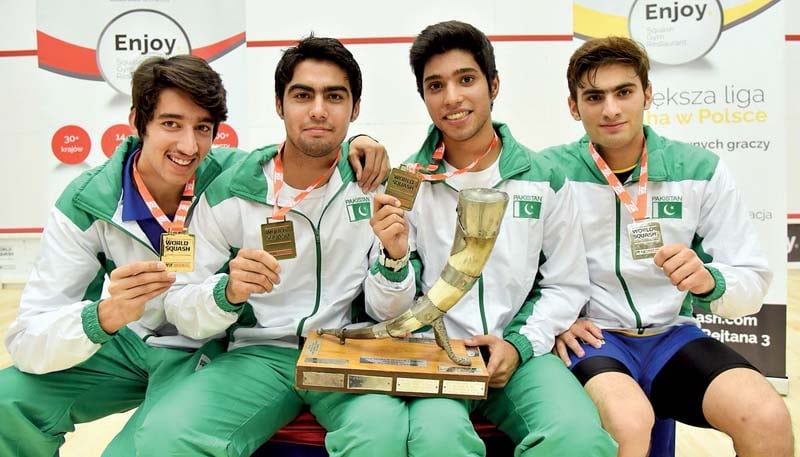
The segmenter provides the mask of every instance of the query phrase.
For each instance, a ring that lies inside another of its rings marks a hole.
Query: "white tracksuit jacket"
[[[516,347],[523,363],[531,357],[550,352],[556,335],[564,331],[574,322],[588,298],[589,286],[583,241],[571,192],[571,183],[565,180],[557,165],[516,142],[506,124],[495,123],[494,127],[502,142],[502,150],[497,163],[498,176],[491,177],[479,187],[493,187],[509,194],[509,202],[496,243],[481,276],[472,288],[445,316],[444,321],[450,337],[465,338],[475,335],[492,334],[503,338]],[[407,215],[410,226],[410,244],[413,269],[418,276],[418,293],[428,292],[447,262],[455,233],[456,211],[460,177],[456,176],[445,181],[422,183],[414,207]],[[432,128],[420,151],[407,161],[427,165],[440,138],[438,130]],[[376,317],[383,319],[400,313],[409,306],[402,307]],[[444,172],[444,164],[435,173]]]
[[[18,316],[9,329],[5,339],[6,346],[17,368],[25,372],[40,374],[71,368],[87,359],[112,337],[101,329],[97,316],[97,308],[106,276],[115,268],[132,262],[158,260],[158,255],[136,221],[122,222],[122,175],[126,158],[138,148],[138,139],[130,136],[103,165],[83,173],[73,181],[60,196],[51,212],[41,240],[40,254],[21,297]],[[162,294],[146,303],[143,318],[128,325],[151,346],[195,348],[204,343],[177,335],[174,328],[166,323]],[[224,148],[214,148],[197,169],[195,194],[199,196],[221,171],[245,155],[240,151]]]
[[[277,145],[257,149],[237,167],[223,174],[203,196],[196,209],[195,226],[197,255],[194,273],[179,274],[175,286],[168,292],[165,302],[167,319],[183,334],[200,339],[230,329],[231,348],[257,344],[297,348],[303,336],[319,328],[337,328],[351,323],[354,311],[350,304],[362,293],[365,280],[373,281],[379,290],[408,289],[408,284],[413,284],[413,274],[396,283],[378,275],[368,273],[374,237],[369,221],[372,211],[372,195],[362,193],[346,158],[348,146],[345,142],[342,146],[342,158],[327,184],[319,219],[312,220],[296,208],[287,213],[286,219],[293,222],[298,257],[279,261],[281,268],[280,281],[271,292],[251,295],[246,304],[230,304],[225,297],[228,274],[214,274],[242,248],[262,248],[260,227],[273,212],[274,192],[273,184],[274,161]],[[393,307],[395,302],[366,305]]]
[[[562,165],[563,172],[571,181],[581,216],[580,220],[585,240],[592,286],[591,299],[582,313],[602,328],[634,330],[642,334],[656,332],[666,327],[687,323],[696,323],[692,315],[692,304],[722,317],[733,318],[758,312],[771,279],[771,274],[731,174],[716,155],[704,149],[658,136],[650,127],[645,127],[648,156],[647,217],[660,222],[664,244],[681,243],[694,249],[714,277],[716,285],[706,297],[678,290],[651,259],[633,261],[626,227],[633,220],[598,170],[588,151],[588,136],[577,142],[548,149],[542,153]],[[629,193],[635,194],[639,175],[638,166],[624,184]]]

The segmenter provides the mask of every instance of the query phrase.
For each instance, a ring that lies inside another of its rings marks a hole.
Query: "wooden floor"
[[[794,419],[794,426],[796,438],[795,454],[800,456],[800,401],[800,270],[789,271],[789,294],[787,312],[787,371],[789,375],[789,394],[785,400]],[[61,451],[61,457],[86,457],[99,456],[107,443],[122,426],[129,416],[131,412],[114,415],[91,423],[78,425],[75,432],[67,435],[66,443]],[[679,425],[676,455],[680,457],[708,457],[733,456],[734,452],[730,441],[725,435],[715,431]],[[0,289],[0,335],[5,335],[6,330],[16,314],[21,290],[16,288]],[[0,368],[8,366],[12,363],[4,345],[0,345]]]

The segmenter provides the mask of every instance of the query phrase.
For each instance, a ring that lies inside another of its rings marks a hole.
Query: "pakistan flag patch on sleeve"
[[[369,219],[371,216],[371,206],[369,197],[359,197],[346,200],[346,205],[348,216],[350,222],[356,222],[362,220]]]

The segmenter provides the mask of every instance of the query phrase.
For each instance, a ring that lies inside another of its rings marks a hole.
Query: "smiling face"
[[[581,84],[577,89],[576,100],[568,98],[570,112],[576,120],[581,120],[590,139],[598,148],[600,153],[605,156],[609,154],[635,160],[640,152],[644,138],[643,127],[643,111],[649,108],[653,91],[650,85],[643,89],[640,77],[631,66],[620,64],[609,64],[597,68],[595,72],[587,72],[581,78]]]
[[[141,154],[139,158],[138,169],[147,187],[156,198],[164,193],[173,192],[179,195],[211,148],[213,136],[214,121],[208,111],[195,104],[185,92],[174,88],[166,88],[161,91],[152,118],[146,125],[146,133],[142,138]],[[135,121],[136,112],[132,111],[129,118],[130,127],[136,132]]]
[[[429,115],[436,126],[442,133],[449,150],[455,144],[465,142],[478,141],[485,146],[492,137],[491,105],[498,92],[499,82],[497,76],[488,84],[485,76],[471,53],[460,49],[454,49],[444,53],[435,55],[428,60],[424,67],[423,80],[423,96]]]
[[[286,86],[282,103],[280,98],[276,96],[276,109],[279,115],[284,121],[286,132],[286,150],[290,152],[299,152],[311,157],[323,157],[337,150],[344,139],[350,123],[357,118],[360,105],[360,100],[353,103],[351,91],[346,72],[334,63],[327,61],[312,59],[307,59],[296,65],[291,81]]]

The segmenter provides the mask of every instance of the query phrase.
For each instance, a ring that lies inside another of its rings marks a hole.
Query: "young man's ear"
[[[136,114],[135,108],[131,108],[128,119],[130,130],[131,128],[131,134],[135,136],[140,136],[135,124]]]
[[[275,105],[276,111],[278,115],[281,119],[284,119],[283,109],[281,101],[279,97],[275,95]]]
[[[350,122],[354,122],[358,117],[360,112],[360,99],[354,103],[353,110],[351,115]]]
[[[567,98],[569,110],[572,117],[577,121],[581,120],[581,118],[580,114],[578,110],[577,102],[569,95],[568,94]]]
[[[652,86],[649,81],[648,84],[644,91],[645,99],[644,109],[647,110],[649,109],[652,101]]]
[[[499,92],[499,75],[497,74],[496,73],[492,80],[490,90],[490,95],[491,101],[494,101],[497,96]]]

